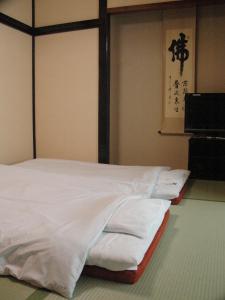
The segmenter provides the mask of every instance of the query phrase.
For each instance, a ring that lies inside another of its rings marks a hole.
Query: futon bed
[[[101,240],[90,250],[85,266],[83,270],[83,274],[90,276],[118,282],[133,284],[140,278],[148,264],[155,250],[166,227],[169,216],[169,209],[165,214],[160,226],[154,236],[154,238],[142,240],[132,236],[112,233],[105,233],[101,236]],[[108,247],[105,249],[105,244]],[[133,267],[128,267],[133,264]]]
[[[113,166],[110,170],[105,166],[87,163],[47,160],[33,160],[13,166],[0,166],[0,174],[1,178],[0,187],[0,275],[10,275],[35,285],[56,291],[66,297],[71,297],[77,281],[83,269],[86,274],[130,283],[134,282],[139,278],[151,256],[165,227],[169,212],[170,201],[163,199],[157,199],[151,198],[159,178],[169,168],[163,167],[123,167]]]
[[[144,180],[148,185],[147,178],[142,174],[146,171],[156,167],[144,166],[126,166],[102,164],[69,160],[51,159],[33,159],[17,164],[18,167],[40,170],[45,172],[62,174],[69,175],[79,175],[91,177],[95,176],[107,178],[108,176],[110,180],[116,179],[130,181],[135,185],[135,180]],[[160,171],[154,185],[154,189],[150,197],[170,200],[172,205],[176,205],[180,203],[186,191],[186,182],[190,174],[190,171],[181,169],[171,170],[171,167],[159,167]]]
[[[119,234],[114,232],[108,233],[104,233],[94,247],[90,250],[83,273],[92,276],[121,282],[132,283],[136,282],[143,272],[147,264],[150,259],[154,249],[164,229],[169,213],[167,213],[165,219],[160,218],[160,223],[149,239],[141,240],[137,237],[124,234]],[[78,175],[82,175],[90,177],[96,176],[105,178],[127,180],[135,184],[135,180],[145,180],[145,171],[150,170],[152,167],[128,166],[123,166],[99,164],[86,162],[64,160],[46,159],[34,159],[18,164],[19,167],[34,169],[52,173],[64,174],[73,176]],[[157,198],[168,199],[174,205],[179,204],[182,199],[185,192],[185,183],[190,173],[188,170],[172,170],[168,167],[160,167],[159,175],[155,183],[151,197]],[[159,228],[158,228],[161,223],[164,224]],[[129,264],[129,259],[133,262]],[[130,253],[131,249],[134,252]],[[125,257],[122,256],[126,253]],[[148,229],[150,230],[150,225]]]

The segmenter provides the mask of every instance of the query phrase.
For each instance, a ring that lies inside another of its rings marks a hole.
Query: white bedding
[[[148,171],[154,170],[157,167],[146,166],[126,166],[110,165],[93,163],[76,161],[51,159],[32,159],[16,165],[25,168],[40,170],[52,173],[56,173],[68,175],[81,175],[90,177],[95,176],[106,178],[110,178],[110,180],[117,180],[126,181],[132,183],[135,188],[136,185],[136,190],[141,187],[138,183],[149,185],[150,181],[148,177]],[[180,169],[176,170],[172,170],[168,167],[158,167],[160,170],[158,178],[151,195],[152,198],[167,199],[173,199],[179,196],[180,191],[190,175],[190,171]]]
[[[90,250],[87,259],[86,264],[101,267],[113,271],[136,270],[138,266],[141,262],[154,237],[162,222],[164,217],[164,213],[160,213],[152,222],[149,228],[148,234],[148,238],[139,238],[134,235],[104,232],[100,237],[97,242]]]
[[[172,170],[162,171],[159,175],[158,181],[157,182],[153,190],[152,197],[154,198],[173,199],[178,197],[180,193],[180,192],[187,180],[190,174],[190,171],[181,169],[175,169],[177,170]]]
[[[151,201],[148,199],[132,199],[119,207],[115,213],[111,217],[104,230],[105,232],[122,233],[133,235],[139,238],[144,239],[148,239],[152,233],[151,228],[155,226],[155,222],[163,217],[170,206],[171,202],[167,200],[155,199],[151,199]]]
[[[161,223],[163,217],[169,206],[168,202],[158,199],[172,199],[178,197],[180,192],[190,173],[188,170],[171,170],[167,167],[159,167],[159,171],[157,180],[154,185],[151,196],[153,198],[158,198],[155,200],[143,199],[140,201],[133,200],[121,206],[111,218],[99,240],[94,247],[90,249],[87,264],[95,265],[106,268],[113,271],[131,269],[136,269],[143,257]],[[135,191],[140,191],[140,182],[146,182],[147,186],[153,182],[147,177],[146,171],[154,170],[156,167],[134,167],[109,165],[72,161],[48,159],[37,159],[24,162],[18,165],[23,168],[37,169],[52,173],[67,174],[75,176],[79,174],[89,177],[109,178],[113,180],[121,180],[124,182],[130,182],[135,187]],[[155,213],[151,206],[152,201],[156,204],[158,201],[158,206],[161,206],[161,212],[155,207]],[[156,226],[154,232],[154,224],[153,220],[159,220],[158,227]],[[140,204],[145,202],[144,207]],[[129,205],[133,203],[133,206]],[[135,236],[127,235],[130,234]]]
[[[113,180],[109,178],[81,176],[72,176],[49,173],[25,168],[0,166],[0,203],[1,207],[0,214],[0,275],[12,275],[12,276],[55,291],[66,297],[71,297],[77,281],[83,268],[88,252],[100,236],[108,220],[120,205],[129,200],[138,197],[142,198],[148,193],[150,195],[161,170],[160,168],[143,169],[142,174],[143,182],[136,179],[130,182],[120,177],[114,176]],[[146,178],[148,183],[144,182]]]
[[[169,167],[159,166],[155,167],[151,166],[126,166],[114,165],[102,164],[86,162],[67,160],[49,159],[33,159],[18,164],[15,166],[24,168],[44,171],[49,173],[62,174],[74,176],[83,176],[91,178],[94,177],[104,178],[104,180],[115,181],[132,184],[134,191],[138,193],[145,192],[150,195],[155,185],[156,181],[159,176],[155,177],[155,182],[152,181],[152,173],[157,171],[158,175],[163,171],[169,170]]]

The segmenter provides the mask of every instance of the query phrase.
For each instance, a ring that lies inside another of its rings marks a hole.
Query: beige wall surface
[[[135,5],[150,4],[157,3],[168,2],[175,1],[173,0],[108,0],[108,6],[109,8],[116,7],[130,6]],[[181,0],[174,0],[176,1],[180,1]]]
[[[31,26],[32,24],[32,0],[0,0],[0,12],[5,14],[22,22]]]
[[[37,157],[71,159],[97,162],[98,156],[98,150],[97,146],[98,142],[98,29],[92,29],[38,37],[36,40],[36,109],[37,143]]]
[[[199,92],[225,92],[225,4],[219,5],[202,7],[199,11],[198,37],[198,43],[197,66],[198,71],[197,76],[197,87]]]
[[[36,3],[36,27],[51,25],[70,22],[92,19],[98,18],[99,15],[98,0],[40,0],[36,0],[35,5]]]
[[[163,135],[158,134],[161,125],[162,109],[162,81],[163,77],[162,66],[162,12],[158,11],[112,16],[111,54],[111,162],[120,164],[147,165],[168,165],[174,168],[186,168],[188,159],[188,137]],[[224,52],[225,54],[224,36],[225,20],[224,5],[219,5],[213,8],[207,7],[200,8],[199,15],[200,16],[197,45],[197,56],[198,60],[197,69],[197,90],[206,92],[219,91],[223,92],[225,83]]]
[[[33,151],[32,146],[32,55],[32,45],[30,36],[8,27],[0,24],[0,38],[1,42],[0,49],[0,114],[0,163],[4,163],[8,164],[18,162],[32,158]]]

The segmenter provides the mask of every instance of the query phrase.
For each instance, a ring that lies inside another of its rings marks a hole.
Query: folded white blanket
[[[190,171],[186,170],[178,169],[176,170],[162,171],[159,176],[158,180],[153,190],[152,197],[155,198],[172,199],[178,197],[180,192],[188,178],[190,174]]]
[[[86,264],[91,265],[98,266],[113,271],[136,270],[138,266],[141,262],[146,252],[153,240],[157,231],[162,223],[164,216],[160,216],[155,220],[154,225],[149,228],[149,237],[145,239],[141,239],[129,234],[113,233],[103,232],[100,237],[97,243],[90,249]]]
[[[132,199],[127,202],[123,205],[121,205],[113,215],[106,226],[104,230],[106,232],[123,233],[133,235],[142,239],[148,238],[151,232],[151,228],[155,225],[155,221],[159,219],[160,217],[165,215],[165,213],[169,208],[171,202],[167,200],[155,199]]]

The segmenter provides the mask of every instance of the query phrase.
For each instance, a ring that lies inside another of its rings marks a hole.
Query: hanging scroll
[[[164,59],[164,82],[163,117],[162,132],[167,133],[183,133],[184,113],[184,99],[185,93],[194,92],[194,82],[195,60],[195,9],[189,9],[175,10],[171,10],[164,13],[164,41],[163,45]]]

